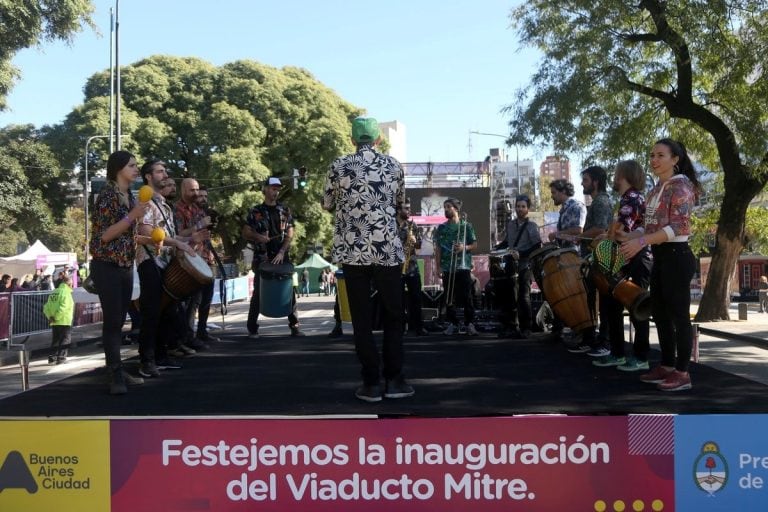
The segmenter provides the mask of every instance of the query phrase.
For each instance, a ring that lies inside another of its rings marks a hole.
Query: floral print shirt
[[[92,217],[91,238],[89,244],[89,250],[94,260],[112,263],[122,267],[132,267],[136,253],[135,230],[135,224],[126,230],[118,237],[108,242],[100,240],[109,227],[125,218],[136,202],[131,194],[120,192],[115,181],[108,181],[104,187],[98,195]]]
[[[586,221],[587,209],[585,204],[571,197],[562,204],[557,225],[557,230],[560,231],[575,227],[584,227]],[[576,243],[564,240],[558,240],[558,244],[563,248],[570,247],[575,247]]]
[[[175,238],[176,232],[174,217],[171,207],[165,200],[162,195],[156,193],[149,203],[149,208],[140,222],[153,228],[160,227],[164,229],[166,238]],[[152,257],[154,257],[156,263],[159,267],[164,269],[170,262],[173,256],[173,248],[165,244],[161,245],[159,252],[155,244],[138,246],[136,262],[140,264]]]
[[[396,159],[378,152],[372,144],[362,144],[355,153],[338,158],[331,164],[325,186],[323,205],[327,210],[335,207],[334,238],[332,256],[334,262],[353,265],[371,265],[392,266],[401,265],[404,260],[403,246],[398,236],[397,205],[405,201],[404,171]]]
[[[250,242],[254,247],[254,258],[261,260],[272,260],[282,248],[288,230],[294,227],[294,221],[289,209],[281,203],[273,205],[263,203],[252,208],[247,215],[245,223],[258,233],[269,236],[271,240],[267,243],[260,243]],[[285,251],[283,262],[290,263],[289,253]]]
[[[643,227],[645,216],[645,200],[643,194],[634,188],[630,188],[624,193],[620,199],[617,221],[622,224],[623,229],[627,232],[631,232]]]
[[[695,200],[695,192],[692,182],[683,173],[673,176],[664,183],[658,183],[649,194],[646,206],[645,223],[645,232],[649,234],[661,230],[665,231],[669,241],[687,241],[690,231],[690,219]]]

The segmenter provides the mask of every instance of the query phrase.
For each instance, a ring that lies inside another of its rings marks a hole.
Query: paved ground
[[[459,415],[532,412],[602,413],[614,411],[615,404],[595,408],[590,400],[571,406],[533,397],[541,386],[528,387],[539,379],[551,379],[555,389],[581,384],[595,386],[596,397],[612,386],[627,387],[620,392],[636,398],[645,396],[645,388],[636,388],[603,369],[595,369],[581,356],[574,356],[550,344],[534,341],[527,344],[501,341],[489,334],[475,339],[469,352],[467,338],[447,340],[440,335],[409,341],[409,361],[413,362],[415,380],[429,397],[429,386],[435,394],[428,403],[418,400],[415,406],[384,410],[382,414],[395,414],[440,416],[441,410]],[[175,378],[182,390],[194,384],[188,375],[211,375],[213,385],[215,372],[222,371],[221,392],[200,400],[211,400],[216,413],[280,413],[280,400],[262,410],[252,410],[270,402],[264,399],[245,407],[242,399],[236,399],[231,411],[215,408],[227,400],[227,364],[247,378],[254,372],[259,372],[259,393],[281,394],[280,386],[286,375],[294,379],[304,371],[333,389],[331,394],[316,399],[328,401],[320,408],[310,400],[293,409],[297,414],[362,413],[350,394],[358,376],[349,335],[334,343],[326,337],[332,326],[332,297],[300,298],[299,313],[307,338],[291,344],[285,319],[263,319],[260,331],[265,338],[255,345],[245,339],[246,302],[232,304],[224,320],[217,312],[210,316],[222,340],[212,352],[190,357],[184,379]],[[715,380],[721,381],[722,387],[741,388],[743,397],[734,396],[728,404],[713,404],[713,412],[768,411],[767,387],[768,383],[768,352],[765,341],[768,330],[768,313],[758,313],[752,304],[747,319],[701,325],[698,374],[711,380],[712,390],[700,385],[701,377],[695,376],[696,399],[704,405],[709,398],[701,394],[718,389]],[[30,369],[30,390],[21,395],[19,365],[10,364],[0,367],[0,414],[7,416],[17,411],[22,415],[57,414],[57,404],[41,405],[50,399],[72,401],[73,411],[68,415],[76,415],[78,396],[73,391],[93,388],[103,362],[103,355],[97,341],[98,327],[78,331],[76,338],[83,340],[66,365],[48,366],[45,353],[34,357]],[[514,386],[506,401],[467,395],[459,405],[460,382],[453,382],[452,374],[482,396],[484,384]],[[543,376],[548,361],[581,373],[561,374],[562,383],[556,383],[557,376]],[[314,392],[297,386],[289,400],[297,404]],[[706,406],[680,403],[680,411],[695,412]],[[156,414],[162,409],[173,415],[175,408],[139,410],[136,414]],[[124,410],[107,408],[99,415],[133,414]],[[136,356],[135,345],[124,346],[124,358]],[[654,392],[648,395],[648,408],[659,407]],[[153,383],[142,393],[164,390]],[[571,402],[592,392],[587,386]],[[177,414],[195,414],[194,410],[182,409]],[[651,329],[652,346],[656,346],[655,332]],[[438,363],[445,372],[431,371]],[[623,399],[621,394],[615,396],[617,405]],[[735,304],[732,318],[739,318]],[[457,399],[451,400],[450,392],[456,392]],[[344,324],[346,332],[351,332],[351,325]],[[340,376],[330,368],[340,368]],[[321,367],[309,370],[307,364]],[[510,373],[518,380],[510,381]],[[517,404],[507,408],[506,402]],[[40,402],[38,409],[32,401]]]

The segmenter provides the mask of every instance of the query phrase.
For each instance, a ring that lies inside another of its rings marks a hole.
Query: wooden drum
[[[180,301],[185,299],[197,292],[202,286],[214,281],[213,273],[209,265],[203,258],[196,254],[192,256],[182,251],[176,251],[176,254],[166,269],[164,276],[163,289],[167,297],[163,297],[163,304],[166,304],[172,300]]]
[[[545,256],[542,264],[543,291],[546,299],[556,316],[572,329],[579,331],[596,325],[596,317],[589,307],[582,269],[584,263],[573,248],[554,250]]]

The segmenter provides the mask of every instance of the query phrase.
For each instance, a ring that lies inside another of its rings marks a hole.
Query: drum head
[[[176,257],[186,272],[194,277],[199,283],[206,284],[213,280],[213,271],[205,260],[200,256],[196,254],[190,255],[182,251],[176,251]]]
[[[268,276],[292,276],[294,270],[294,266],[290,263],[276,264],[268,263],[264,263],[259,266],[259,271],[261,275]]]

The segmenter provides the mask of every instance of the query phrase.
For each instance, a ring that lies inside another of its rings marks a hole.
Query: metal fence
[[[9,294],[9,305],[4,318],[0,318],[0,323],[7,323],[7,330],[0,327],[0,332],[7,332],[7,348],[12,349],[22,347],[25,340],[20,341],[19,338],[49,331],[50,327],[48,320],[43,313],[43,307],[52,291],[17,291]]]

